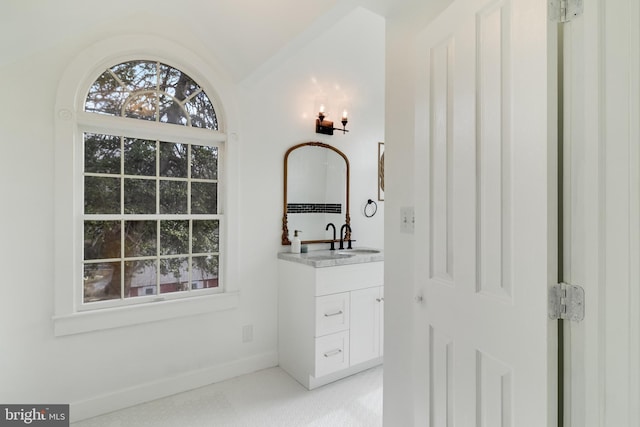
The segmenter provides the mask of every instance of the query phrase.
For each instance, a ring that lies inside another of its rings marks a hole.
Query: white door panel
[[[415,197],[416,202],[415,261],[416,293],[424,298],[416,307],[415,350],[416,377],[415,426],[496,426],[535,427],[556,425],[555,324],[547,318],[547,288],[556,278],[556,148],[555,107],[554,54],[555,32],[547,19],[546,2],[522,0],[501,1],[457,0],[420,35],[415,56],[417,65]]]

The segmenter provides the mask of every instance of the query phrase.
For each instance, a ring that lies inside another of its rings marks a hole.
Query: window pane
[[[160,279],[160,293],[167,293],[185,291],[189,289],[188,283],[189,273],[188,269],[189,265],[187,258],[170,258],[160,260],[160,270],[161,274]]]
[[[120,298],[121,294],[121,285],[120,262],[112,262],[108,263],[84,264],[83,281],[83,300],[85,303]]]
[[[193,182],[191,189],[192,193],[191,196],[191,214],[212,214],[217,212],[217,183],[209,183]]]
[[[158,102],[157,93],[146,92],[130,98],[125,106],[124,116],[126,117],[152,121],[157,118],[156,109]]]
[[[157,255],[157,221],[125,221],[125,257],[138,257],[153,256]]]
[[[124,147],[124,173],[127,175],[136,175],[154,177],[156,176],[156,142],[142,139],[130,138],[125,138]]]
[[[147,260],[143,261],[131,261],[125,262],[125,297],[133,297],[157,294],[157,264],[156,260]]]
[[[125,191],[124,195],[125,213],[128,214],[156,214],[156,180],[142,179],[125,179]]]
[[[148,61],[131,61],[119,64],[111,68],[112,72],[131,90],[151,89],[155,89],[157,85],[157,63]]]
[[[180,79],[183,74],[178,70],[174,68],[168,66],[164,64],[160,64],[159,73],[159,89],[164,92],[168,93],[171,97],[175,97],[180,100],[184,99],[176,96],[176,85]]]
[[[120,214],[120,178],[95,177],[85,176],[84,201],[84,210],[85,214]]]
[[[177,69],[168,66],[161,63],[159,72],[160,78],[160,82],[159,86],[160,90],[164,91],[170,94],[180,101],[184,100],[190,96],[199,89],[199,86],[186,74]]]
[[[168,96],[160,94],[159,99],[159,118],[160,122],[184,125],[184,126],[188,125],[188,116],[186,112],[180,104],[174,101],[174,99]]]
[[[213,256],[201,257],[193,257],[192,262],[192,278],[191,276],[192,289],[198,289],[218,287],[218,255],[211,255]]]
[[[170,255],[189,254],[189,220],[168,220],[166,221],[161,221],[161,249],[160,253],[163,255]]]
[[[119,258],[121,255],[121,221],[84,221],[84,259],[89,260],[108,259]]]
[[[84,134],[84,171],[91,173],[120,174],[120,137],[116,136],[87,133]]]
[[[205,93],[201,92],[188,102],[185,104],[185,108],[191,117],[191,126],[194,127],[207,129],[218,130],[218,124],[217,117],[211,102]]]
[[[193,220],[192,253],[200,253],[219,252],[219,220]]]
[[[194,179],[206,179],[215,180],[219,177],[217,176],[218,162],[218,148],[215,147],[192,145],[191,150],[191,177]]]
[[[129,95],[129,91],[118,82],[109,71],[105,71],[93,84],[88,93],[85,103],[85,111],[120,116],[122,113],[122,107],[124,103]]]
[[[187,182],[181,181],[160,181],[160,213],[165,214],[187,214],[187,189],[188,185]]]
[[[160,176],[164,177],[187,178],[188,160],[187,151],[187,144],[160,142]]]

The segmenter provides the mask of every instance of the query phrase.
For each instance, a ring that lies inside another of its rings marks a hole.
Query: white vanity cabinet
[[[382,261],[320,267],[279,259],[279,319],[279,366],[306,387],[312,389],[382,363],[384,303],[383,290],[384,265]]]

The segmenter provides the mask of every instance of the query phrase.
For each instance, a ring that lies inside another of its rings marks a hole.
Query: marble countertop
[[[357,247],[359,248],[340,250],[324,250],[312,251],[305,253],[296,254],[288,252],[278,252],[278,258],[280,259],[303,264],[318,268],[353,264],[375,262],[379,262],[384,260],[384,252],[378,249]]]

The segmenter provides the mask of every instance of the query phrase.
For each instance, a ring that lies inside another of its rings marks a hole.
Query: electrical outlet
[[[253,341],[253,325],[244,325],[242,329],[242,342],[244,343],[248,343]]]
[[[414,207],[401,207],[400,212],[400,218],[401,222],[400,227],[400,231],[403,233],[407,233],[414,234],[415,218]]]

